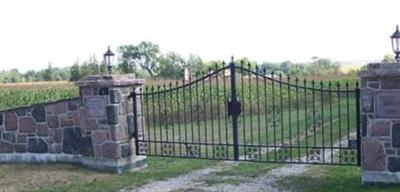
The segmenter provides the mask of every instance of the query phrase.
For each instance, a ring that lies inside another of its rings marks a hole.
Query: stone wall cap
[[[389,77],[400,76],[400,63],[370,63],[369,65],[368,63],[367,69],[360,72],[359,75],[361,77]]]
[[[135,76],[131,74],[125,75],[92,75],[88,76],[82,80],[80,80],[74,83],[79,87],[94,86],[122,86],[139,85],[143,85],[144,81],[144,79],[138,79],[134,77]]]

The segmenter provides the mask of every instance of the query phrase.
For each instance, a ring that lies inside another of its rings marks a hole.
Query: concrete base
[[[146,156],[134,156],[117,160],[109,159],[96,159],[89,157],[79,155],[65,154],[47,154],[25,153],[4,153],[0,155],[0,163],[30,163],[34,164],[61,163],[66,163],[73,164],[85,167],[91,169],[101,171],[112,172],[120,174],[124,172],[130,172],[147,167]]]
[[[372,185],[391,184],[400,184],[400,172],[392,173],[392,172],[372,171],[362,171],[362,184],[368,185]]]

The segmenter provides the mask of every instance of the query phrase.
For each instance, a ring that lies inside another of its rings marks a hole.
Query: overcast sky
[[[260,61],[281,61],[285,60],[300,61],[308,61],[312,56],[325,57],[340,61],[376,60],[391,52],[390,35],[394,32],[396,24],[400,24],[400,0],[277,0],[273,1],[261,0],[116,0],[0,0],[0,70],[16,68],[22,71],[45,68],[50,61],[56,67],[69,66],[78,58],[82,61],[88,59],[91,54],[96,54],[100,59],[108,44],[114,50],[121,44],[135,44],[144,40],[159,44],[163,52],[175,51],[186,57],[190,53],[199,54],[204,60],[219,59],[228,60],[231,54],[238,58],[245,56]]]

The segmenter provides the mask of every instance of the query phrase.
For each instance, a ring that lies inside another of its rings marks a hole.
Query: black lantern
[[[104,53],[104,58],[107,64],[107,68],[110,75],[112,72],[112,63],[111,63],[115,54],[110,50],[110,46],[108,46],[108,50]]]
[[[395,62],[400,62],[400,34],[398,24],[396,27],[396,30],[391,37],[392,43],[392,47],[393,51],[395,54]]]

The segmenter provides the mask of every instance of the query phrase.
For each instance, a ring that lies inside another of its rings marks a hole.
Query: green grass
[[[299,176],[291,176],[283,178],[278,182],[280,187],[284,190],[291,189],[296,189],[297,191],[312,192],[396,192],[400,191],[400,186],[387,185],[383,186],[370,186],[361,184],[361,171],[359,167],[337,166],[316,166],[311,168],[311,170],[304,174]]]
[[[193,170],[200,169],[217,163],[217,161],[198,160],[192,159],[188,160],[180,159],[166,158],[162,158],[148,157],[148,167],[141,171],[134,172],[130,173],[126,173],[121,175],[114,175],[106,180],[95,180],[90,182],[84,181],[74,181],[67,185],[58,185],[44,186],[35,191],[42,192],[58,191],[79,192],[94,192],[92,191],[100,192],[104,192],[117,191],[124,188],[131,188],[139,186],[145,184],[150,181],[157,180],[161,180],[180,175],[189,172]]]

